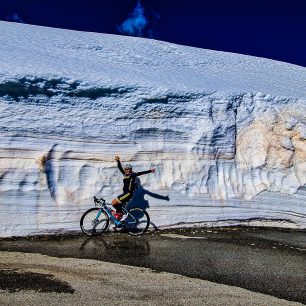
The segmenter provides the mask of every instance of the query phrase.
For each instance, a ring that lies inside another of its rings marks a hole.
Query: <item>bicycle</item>
[[[101,198],[99,199],[94,196],[95,207],[88,209],[82,216],[80,220],[80,226],[83,233],[89,236],[96,236],[101,234],[106,231],[111,223],[113,223],[115,229],[124,229],[131,235],[136,236],[144,234],[147,230],[149,226],[150,222],[150,218],[147,212],[140,208],[135,207],[128,209],[122,206],[123,213],[127,215],[124,221],[120,221],[115,218],[112,213],[112,209],[108,207],[112,204],[107,203],[105,199]]]

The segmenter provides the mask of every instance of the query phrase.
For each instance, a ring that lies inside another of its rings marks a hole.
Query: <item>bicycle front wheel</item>
[[[109,225],[109,217],[105,211],[100,209],[101,208],[92,208],[88,210],[82,215],[82,216],[80,220],[80,225],[82,232],[89,236],[94,236],[99,235],[106,231]]]
[[[144,210],[140,208],[130,208],[132,209],[128,210],[129,213],[125,221],[124,225],[126,229],[130,235],[135,235],[135,236],[143,234],[148,228],[150,224],[150,219],[148,213]]]

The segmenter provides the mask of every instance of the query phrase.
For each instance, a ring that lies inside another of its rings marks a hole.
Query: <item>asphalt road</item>
[[[4,239],[0,241],[0,251],[38,253],[55,257],[70,258],[84,258],[149,268],[157,272],[164,271],[224,284],[240,287],[291,301],[300,302],[306,304],[306,232],[302,231],[248,228],[220,228],[218,229],[181,229],[160,231],[139,237],[132,237],[122,233],[107,233],[102,236],[90,238],[82,235],[47,237],[38,237],[13,239]]]

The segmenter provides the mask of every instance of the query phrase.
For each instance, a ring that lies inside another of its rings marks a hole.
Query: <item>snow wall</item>
[[[121,193],[122,177],[114,160],[114,155],[120,155],[123,161],[132,163],[136,172],[155,167],[157,173],[142,176],[132,204],[146,208],[151,217],[153,227],[199,223],[210,226],[243,224],[268,225],[306,229],[306,68],[260,58],[180,46],[158,41],[101,34],[79,32],[0,22],[0,208],[1,236],[25,235],[79,230],[79,220],[83,212],[93,205],[92,197],[102,195],[108,200]]]

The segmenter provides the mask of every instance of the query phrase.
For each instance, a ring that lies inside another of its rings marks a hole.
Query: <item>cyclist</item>
[[[114,217],[118,220],[122,220],[123,222],[123,214],[122,209],[123,205],[130,201],[133,196],[134,192],[136,188],[136,182],[135,184],[136,177],[144,174],[153,173],[155,172],[155,169],[151,169],[146,171],[138,172],[133,172],[132,170],[132,166],[129,164],[124,165],[124,169],[122,166],[119,156],[115,156],[115,160],[117,161],[118,167],[120,171],[124,176],[123,181],[123,193],[118,196],[117,198],[113,199],[111,204],[116,210],[116,212],[113,212]]]

